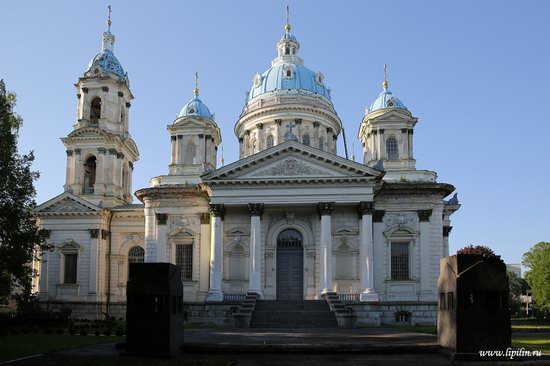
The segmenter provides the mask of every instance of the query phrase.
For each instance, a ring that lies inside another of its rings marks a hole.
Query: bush
[[[85,329],[81,329],[80,331],[80,335],[82,336],[86,336],[88,335],[88,331]]]
[[[55,333],[59,335],[63,334],[64,332],[65,331],[61,328],[56,328]]]
[[[8,336],[10,333],[7,329],[3,328],[1,329],[0,330],[0,337]]]
[[[70,329],[69,327],[69,334],[71,335],[75,335],[77,333],[75,328],[71,327]]]
[[[106,336],[111,336],[112,334],[112,330],[108,328],[104,330],[103,333]]]
[[[31,327],[31,331],[34,333],[38,333],[40,332],[40,328],[37,326],[35,325]]]
[[[100,336],[101,334],[100,330],[98,329],[97,328],[94,332],[95,337],[96,336]]]
[[[119,336],[124,336],[125,332],[123,329],[119,328],[118,328],[115,333],[115,335],[121,337]]]
[[[20,332],[19,328],[15,327],[13,327],[10,329],[10,333],[13,335],[18,335]]]
[[[24,326],[25,327],[21,327],[21,332],[24,334],[29,334],[31,331],[30,327]]]
[[[44,328],[44,334],[53,334],[53,329],[49,327],[45,327],[47,328]]]

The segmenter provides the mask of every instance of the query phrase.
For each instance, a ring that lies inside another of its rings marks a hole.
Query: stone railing
[[[242,293],[236,294],[232,294],[224,293],[223,298],[224,301],[244,301],[246,298],[246,294]]]
[[[340,301],[347,302],[355,302],[360,301],[360,294],[356,293],[339,293],[337,294]]]

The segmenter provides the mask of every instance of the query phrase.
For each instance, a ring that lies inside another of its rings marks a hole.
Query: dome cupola
[[[191,116],[195,116],[204,117],[212,119],[215,117],[210,111],[208,107],[199,99],[199,90],[197,84],[197,79],[196,84],[193,90],[194,97],[183,107],[177,117]]]
[[[392,108],[403,109],[407,110],[407,108],[402,101],[393,95],[391,91],[388,90],[388,84],[386,72],[387,72],[387,67],[388,66],[384,65],[384,80],[382,84],[383,90],[379,95],[377,99],[371,104],[370,108],[368,108],[367,113],[371,113],[377,110],[388,108]]]

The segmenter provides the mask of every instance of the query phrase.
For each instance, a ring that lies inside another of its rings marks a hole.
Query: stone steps
[[[268,300],[259,300],[256,304],[249,327],[253,328],[334,328],[338,327],[338,323],[327,302],[323,300],[286,301]]]

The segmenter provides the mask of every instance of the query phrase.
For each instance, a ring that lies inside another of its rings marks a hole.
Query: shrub
[[[53,329],[49,327],[45,327],[47,328],[44,328],[44,334],[53,334]]]
[[[20,332],[19,328],[15,327],[13,327],[10,329],[10,333],[13,335],[18,335]]]
[[[64,332],[65,331],[61,328],[56,328],[55,333],[59,335],[63,334]]]
[[[24,334],[29,334],[31,331],[30,327],[24,326],[25,327],[21,327],[21,332]]]
[[[77,332],[75,328],[74,327],[70,327],[72,328],[69,328],[69,334],[71,335],[75,335]]]
[[[123,329],[119,328],[118,328],[115,333],[115,335],[121,337],[119,336],[124,336],[125,332]]]
[[[103,333],[106,336],[111,336],[112,334],[112,330],[109,328],[108,328],[104,330]]]
[[[34,333],[38,333],[40,332],[40,328],[37,326],[35,325],[31,327],[31,331]]]
[[[1,329],[0,330],[0,337],[8,336],[10,333],[7,329],[3,328]]]
[[[80,335],[82,336],[86,336],[88,335],[88,331],[85,329],[81,329],[80,331]]]
[[[98,329],[97,328],[94,332],[95,337],[96,336],[100,336],[101,334],[100,330]]]

